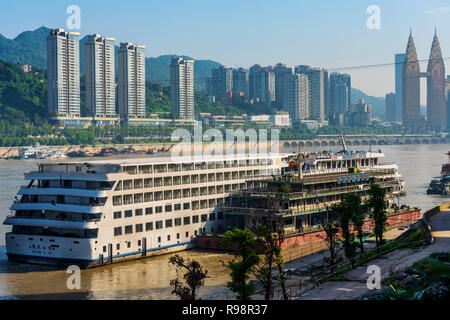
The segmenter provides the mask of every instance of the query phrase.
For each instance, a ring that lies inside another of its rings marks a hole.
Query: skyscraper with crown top
[[[439,131],[446,129],[446,121],[447,117],[445,87],[445,67],[437,34],[435,31],[435,33],[431,48],[427,70],[427,118],[428,126],[433,130]]]

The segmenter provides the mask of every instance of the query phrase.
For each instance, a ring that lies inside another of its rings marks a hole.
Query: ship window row
[[[131,174],[148,174],[153,173],[176,172],[186,171],[203,170],[209,170],[216,169],[237,167],[260,166],[265,166],[273,164],[273,159],[267,158],[257,159],[234,160],[224,161],[208,162],[194,163],[172,164],[139,165],[123,166],[121,171]]]
[[[194,224],[201,222],[213,221],[218,220],[223,220],[224,217],[222,212],[218,212],[217,218],[215,213],[206,214],[190,216],[181,218],[169,219],[162,220],[156,221],[153,225],[153,222],[139,223],[139,224],[114,227],[114,236],[120,236],[124,234],[126,235],[134,233],[138,233],[143,232],[145,226],[145,231],[153,231],[155,226],[156,230],[166,229],[178,226]]]
[[[352,160],[348,160],[326,161],[318,161],[315,168],[319,170],[330,169],[349,168],[356,167],[357,165],[358,160],[356,159],[350,159]],[[362,158],[359,161],[361,167],[377,165],[379,159],[375,158]]]
[[[257,188],[261,186],[261,182],[247,182],[223,185],[219,185],[204,187],[172,190],[149,192],[143,193],[129,194],[113,196],[113,205],[117,206],[150,202],[157,201],[177,199],[211,195],[227,193],[234,191],[243,190],[250,188]]]
[[[177,233],[176,235],[176,239],[179,240],[180,238],[180,233]],[[171,241],[171,235],[167,235],[167,241]],[[158,243],[161,243],[161,236],[158,236],[157,241],[158,239]],[[186,232],[185,235],[186,238],[189,238],[189,232]],[[194,235],[197,236],[197,230],[194,230]]]
[[[145,215],[152,215],[154,211],[156,213],[161,213],[165,212],[167,213],[175,211],[180,211],[182,207],[184,211],[185,210],[195,210],[213,208],[224,205],[226,203],[231,202],[230,198],[216,198],[214,199],[202,200],[183,203],[183,207],[180,202],[180,204],[168,204],[164,206],[160,206],[150,207],[145,208]],[[124,210],[123,215],[125,218],[129,218],[133,217],[133,210],[129,209],[130,210]],[[112,213],[114,219],[122,219],[122,211],[116,211]],[[142,216],[144,212],[144,209],[134,209],[134,216]]]
[[[14,225],[13,228],[12,233],[19,234],[32,235],[53,236],[57,237],[76,238],[97,238],[98,234],[98,229],[78,229],[66,228],[50,227],[32,226],[28,226]]]
[[[199,228],[198,230],[194,230],[194,236],[196,236],[199,234],[205,234],[206,232],[206,228]],[[181,238],[181,234],[176,232],[175,236],[176,240],[180,240]],[[173,235],[169,234],[166,237],[167,241],[171,241]],[[157,243],[160,244],[162,241],[162,237],[158,235],[157,239]],[[189,239],[190,235],[189,231],[185,231],[185,238]],[[131,248],[131,241],[125,241],[126,243],[127,248]],[[137,246],[141,248],[142,242],[142,240],[137,240]],[[217,229],[218,229],[218,233],[219,232],[223,231],[223,226],[219,225]],[[120,243],[116,243],[116,250],[120,250]],[[210,228],[211,233],[214,233],[214,227]],[[103,247],[103,252],[106,252],[107,250],[106,246]],[[158,245],[159,247],[162,245]],[[179,241],[176,242],[179,243]]]
[[[96,214],[91,213],[87,214],[88,213],[81,213],[67,212],[47,210],[17,210],[15,216],[16,217],[32,219],[43,219],[52,220],[71,221],[90,222],[95,221],[99,221],[101,217],[101,213],[94,213]]]
[[[106,203],[107,197],[84,197],[80,196],[60,195],[28,195],[24,194],[21,198],[19,202],[22,203],[40,203],[56,205],[57,204],[64,204],[86,206],[102,206]]]
[[[142,240],[137,240],[137,245],[139,248],[142,244]],[[131,246],[131,241],[126,241],[127,247],[128,248],[132,247]],[[190,235],[188,231],[186,231],[185,234],[185,238],[189,238]],[[120,243],[116,243],[116,250],[120,250]],[[180,233],[176,233],[176,239],[179,240],[180,240]],[[105,246],[103,246],[103,252],[107,253],[107,247]],[[161,236],[158,236],[157,241],[158,239],[158,243],[161,243]],[[171,239],[171,235],[167,235],[167,240],[170,241]],[[194,234],[196,237],[198,233],[197,230],[194,230]],[[202,229],[200,229],[200,232],[202,232]]]
[[[94,190],[98,191],[99,190],[111,190],[114,184],[114,181],[84,181],[61,179],[56,180],[38,180],[36,186],[33,179],[27,188],[58,188],[73,189]]]
[[[242,171],[227,172],[193,175],[163,177],[139,179],[132,179],[119,181],[116,186],[115,191],[138,189],[146,188],[161,187],[199,183],[203,183],[243,179],[265,175],[269,175],[273,172],[270,170],[248,170]]]

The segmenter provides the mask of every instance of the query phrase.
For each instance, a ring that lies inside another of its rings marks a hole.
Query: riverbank
[[[125,155],[144,154],[150,150],[155,150],[158,152],[170,150],[174,143],[153,143],[151,144],[131,144],[109,145],[79,146],[39,146],[40,148],[44,148],[55,151],[58,151],[60,155],[69,156],[73,155],[75,157],[89,157],[102,156],[102,150],[106,151],[109,149],[113,148],[117,150],[117,154],[111,153],[104,153],[103,156],[123,154]],[[18,159],[20,150],[27,147],[0,147],[0,159],[6,160],[13,159]]]
[[[39,146],[39,147],[54,151],[58,150],[61,155],[79,157],[89,157],[109,155],[114,155],[109,153],[110,148],[116,149],[119,154],[123,155],[144,154],[149,150],[166,151],[170,150],[177,144],[173,142],[155,142],[151,143],[135,143],[113,144],[47,146]],[[248,142],[242,143],[235,143],[233,148],[249,150],[251,148],[262,147],[269,152],[277,152],[282,149],[292,152],[342,148],[341,143],[338,138],[317,138],[306,140],[285,140],[262,142],[257,142],[257,146]],[[346,143],[349,149],[369,148],[371,147],[391,145],[421,145],[450,144],[450,137],[443,138],[437,137],[397,137],[375,136],[358,138],[354,137],[346,138]],[[6,160],[19,158],[19,151],[27,147],[21,146],[16,146],[12,147],[0,147],[0,159]],[[204,150],[211,149],[211,144],[218,144],[214,142],[204,142],[202,147]],[[230,146],[222,142],[223,150],[228,150]]]

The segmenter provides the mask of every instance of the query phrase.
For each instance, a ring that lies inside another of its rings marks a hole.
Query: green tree
[[[383,244],[383,234],[385,230],[387,218],[386,209],[385,194],[385,190],[376,184],[371,184],[369,191],[370,198],[368,202],[369,206],[372,210],[371,214],[374,220],[375,225],[374,228],[374,232],[376,240],[376,244],[378,253],[381,253],[381,247]]]
[[[230,290],[237,294],[237,299],[242,300],[250,300],[253,293],[254,295],[255,288],[252,283],[248,283],[249,275],[254,271],[255,267],[259,262],[260,260],[254,249],[255,239],[255,234],[247,228],[242,230],[238,228],[235,228],[226,232],[225,233],[221,242],[222,246],[227,249],[231,249],[233,246],[237,246],[236,258],[228,262],[227,266],[231,271],[230,275],[232,280],[227,285]]]
[[[288,296],[285,283],[286,281],[285,269],[285,265],[284,260],[282,256],[282,248],[281,246],[285,239],[284,232],[284,226],[282,220],[276,220],[271,226],[275,226],[275,230],[274,239],[276,241],[276,245],[274,247],[275,263],[278,269],[278,282],[281,288],[282,292],[282,297],[284,300],[288,300],[289,296]]]
[[[276,257],[276,248],[278,244],[276,235],[263,225],[259,224],[257,227],[256,235],[264,242],[264,257],[256,267],[254,274],[256,278],[259,282],[263,288],[265,293],[265,300],[270,300],[273,296],[273,291],[272,278],[273,268]]]
[[[284,239],[284,236],[281,225],[276,223],[276,232],[273,232],[268,220],[268,226],[258,225],[256,234],[264,241],[264,259],[258,265],[256,269],[255,275],[264,289],[265,293],[265,299],[268,300],[273,296],[272,273],[274,265],[276,265],[279,273],[278,282],[282,290],[283,299],[287,300],[288,296],[285,284],[284,262],[281,254],[282,250],[281,246]]]
[[[359,241],[359,246],[361,259],[365,258],[364,257],[363,228],[366,216],[366,208],[362,206],[361,202],[361,197],[358,195],[350,195],[352,199],[351,203],[352,209],[351,222],[352,220],[353,225],[357,232],[357,236]]]
[[[336,258],[336,246],[338,238],[339,226],[339,221],[336,219],[334,211],[329,211],[327,208],[327,215],[324,217],[322,217],[321,226],[325,233],[325,239],[328,244],[330,255],[329,262],[329,266],[333,268]]]
[[[350,260],[352,267],[354,262],[354,258],[356,255],[354,236],[353,232],[350,229],[350,223],[353,212],[357,203],[355,197],[358,198],[357,196],[353,195],[345,195],[339,205],[332,207],[339,215],[340,228],[342,229],[343,244],[345,256]]]
[[[181,300],[196,300],[197,290],[203,285],[208,271],[203,269],[199,262],[195,260],[185,259],[177,254],[169,258],[169,263],[176,267],[177,274],[177,278],[170,281],[170,285],[174,288],[171,294],[175,294],[179,296]],[[187,286],[184,285],[179,275],[179,274],[183,269],[185,272],[182,277],[187,285]]]

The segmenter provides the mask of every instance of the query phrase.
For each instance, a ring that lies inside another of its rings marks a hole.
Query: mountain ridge
[[[46,39],[50,31],[48,27],[43,26],[31,31],[24,31],[12,39],[7,38],[0,33],[0,60],[13,63],[24,62],[45,70],[47,66]],[[170,72],[169,67],[172,57],[180,57],[194,59],[194,74],[196,78],[200,79],[208,77],[212,69],[223,65],[218,62],[211,60],[197,60],[189,56],[172,54],[167,54],[156,57],[145,57],[146,69],[146,79],[164,85],[168,85],[170,80]],[[80,38],[80,73],[84,75],[85,59],[85,51],[84,44],[88,38],[88,34]],[[115,44],[115,52],[120,47]]]

